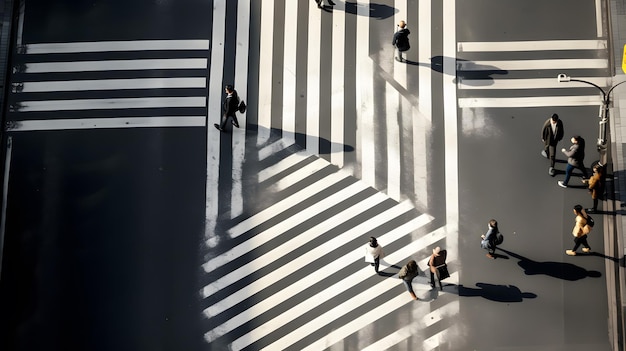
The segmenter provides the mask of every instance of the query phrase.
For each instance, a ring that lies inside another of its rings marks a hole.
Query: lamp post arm
[[[607,104],[608,103],[607,99],[608,97],[608,93],[607,93],[599,86],[591,82],[583,80],[571,78],[570,81],[580,82],[583,83],[593,86],[599,90],[600,90],[603,96],[603,100],[604,104]],[[612,90],[615,86],[614,87],[610,89]],[[620,82],[618,85],[621,84]]]
[[[613,89],[620,85],[624,83],[626,83],[626,81],[623,81],[611,87],[609,91],[607,92],[607,96],[611,94],[610,93],[614,90]]]

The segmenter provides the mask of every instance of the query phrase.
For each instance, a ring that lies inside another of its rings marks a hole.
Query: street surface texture
[[[563,253],[572,247],[573,205],[591,206],[591,200],[576,172],[566,190],[556,185],[563,178],[566,160],[559,151],[556,177],[548,176],[548,161],[540,155],[542,123],[555,112],[562,116],[566,136],[559,146],[568,148],[573,134],[586,139],[587,168],[598,158],[595,148],[600,97],[594,88],[575,83],[557,83],[558,73],[610,86],[607,33],[602,6],[583,0],[560,0],[532,4],[515,1],[337,1],[333,8],[319,9],[314,1],[260,0],[95,1],[91,2],[24,0],[15,44],[7,120],[7,216],[0,286],[0,348],[4,350],[546,350],[610,350],[605,269],[614,261],[603,254],[603,218],[596,213],[590,254],[571,257]],[[228,125],[225,134],[217,130],[225,84],[233,84],[249,109],[238,116],[241,129]],[[427,260],[436,245],[447,250],[450,274],[441,291],[430,288]],[[497,219],[506,238],[495,260],[488,259],[479,244],[491,218]],[[403,63],[395,62],[391,38],[400,19],[409,23],[411,46]],[[380,275],[362,258],[369,236],[377,237],[385,252]],[[419,301],[412,300],[396,274],[412,258],[423,272],[412,282]]]

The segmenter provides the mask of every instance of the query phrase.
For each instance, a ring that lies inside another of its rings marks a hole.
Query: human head
[[[603,166],[602,165],[598,163],[599,164],[594,165],[593,170],[593,171],[597,173],[602,174],[603,170]]]
[[[407,268],[411,271],[417,271],[417,265],[415,260],[409,260],[407,264]]]
[[[225,87],[225,91],[228,93],[232,93],[234,91],[234,87],[231,85],[226,85]]]
[[[571,138],[571,142],[575,144],[579,144],[581,142],[582,138],[581,136],[577,135],[576,135]]]
[[[554,125],[555,122],[556,124],[557,122],[559,119],[559,118],[558,114],[554,113],[551,117],[551,121]]]
[[[437,247],[433,249],[433,253],[435,256],[439,256],[440,251],[441,251],[440,247]]]
[[[489,226],[489,227],[493,228],[497,228],[497,221],[494,219],[492,219],[488,222]]]
[[[369,240],[370,246],[374,247],[378,246],[377,241],[377,239],[376,238],[372,236]]]
[[[581,215],[583,211],[583,207],[580,205],[578,204],[573,207],[574,214],[575,213],[577,215]]]
[[[402,29],[406,27],[406,22],[403,20],[401,20],[398,24],[398,26]]]

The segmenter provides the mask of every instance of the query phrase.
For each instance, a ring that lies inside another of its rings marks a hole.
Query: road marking
[[[387,195],[396,201],[400,201],[401,193],[401,172],[402,168],[401,164],[400,147],[400,132],[399,119],[401,119],[401,108],[400,101],[404,98],[386,81],[385,90],[385,101],[386,105],[385,122],[387,149]]]
[[[455,17],[456,11],[455,0],[443,0],[443,57],[452,59],[443,61],[443,94],[445,149],[445,172],[446,224],[459,223],[459,194],[458,183],[459,179],[458,158],[458,131],[457,100],[456,84],[454,80],[456,76],[456,71],[455,62],[457,58],[457,54],[455,45],[456,41],[456,21]],[[451,232],[450,244],[456,247],[457,243],[456,236]]]
[[[299,45],[297,38],[298,28],[298,5],[299,1],[287,1],[285,4],[283,40],[283,82],[282,125],[282,138],[285,144],[290,145],[295,143],[295,137],[296,117],[294,112],[296,107],[296,95],[298,92],[296,88],[297,52]]]
[[[386,279],[329,310],[287,334],[262,350],[282,350],[324,326],[341,317],[358,307],[364,305],[372,299],[398,286],[402,282],[395,275],[393,279]],[[369,324],[413,301],[405,291],[401,295],[380,306],[341,326],[322,338],[308,345],[301,350],[322,350],[327,348]],[[324,301],[361,282],[372,274],[371,267],[365,267],[356,273],[321,292],[302,303],[290,310],[299,315]],[[444,230],[437,230],[418,239],[387,257],[390,262],[397,262],[411,256],[416,252],[443,238]],[[392,242],[396,240],[390,240],[382,236],[378,242]],[[272,322],[282,317],[273,318]],[[358,252],[362,254],[360,247]],[[308,305],[303,304],[308,301]],[[418,220],[421,216],[414,220]]]
[[[568,89],[575,88],[588,87],[587,85],[579,84],[566,84],[558,82],[555,76],[554,78],[515,79],[468,79],[458,78],[458,88],[462,90],[498,89],[543,89],[564,88]],[[576,78],[588,81],[603,87],[608,87],[611,83],[611,78],[607,77],[585,77],[581,78]]]
[[[338,2],[333,12],[332,19],[333,30],[332,34],[331,49],[331,103],[330,130],[331,134],[330,139],[331,143],[330,148],[330,162],[341,168],[344,164],[344,129],[345,117],[344,113],[345,105],[345,68],[345,45],[346,39],[345,24],[345,2]]]
[[[195,97],[161,97],[139,98],[122,98],[100,99],[83,99],[61,100],[20,101],[17,105],[15,109],[19,112],[50,111],[85,110],[116,109],[155,108],[178,107],[206,107],[206,97]]]
[[[296,184],[306,178],[312,175],[329,166],[329,164],[326,160],[319,158],[295,171],[292,172],[287,176],[280,180],[275,183],[274,188],[276,190],[281,191],[290,187]]]
[[[206,117],[202,116],[160,116],[158,117],[120,117],[98,118],[57,119],[45,120],[29,120],[17,121],[10,123],[5,130],[13,132],[34,131],[68,130],[87,129],[103,129],[126,128],[182,127],[206,127]]]
[[[155,89],[194,88],[206,88],[206,77],[187,77],[185,78],[147,78],[115,79],[83,80],[61,81],[50,81],[28,82],[20,83],[22,87],[19,91],[23,93],[36,92],[82,91],[105,90]]]
[[[203,297],[206,298],[263,267],[269,262],[275,261],[296,249],[303,246],[309,242],[368,210],[378,205],[388,199],[384,194],[376,193],[333,216],[317,224],[313,227],[307,230],[259,257],[245,264],[212,282],[203,289]],[[246,246],[245,250],[249,251],[267,242],[270,237],[276,237],[274,230],[268,230],[241,244]],[[356,187],[347,192],[343,193],[344,197],[351,197],[363,190]],[[281,234],[285,232],[282,228]]]
[[[277,163],[271,166],[261,170],[258,174],[258,183],[261,183],[272,177],[273,177],[298,164],[312,156],[306,151],[301,151],[296,153],[292,154],[285,158],[281,160]]]
[[[319,139],[320,135],[319,130],[320,106],[320,74],[321,70],[320,66],[321,46],[321,11],[318,10],[315,3],[309,1],[308,39],[307,58],[307,94],[306,99],[307,103],[306,110],[306,149],[308,153],[319,155]]]
[[[458,52],[485,52],[489,51],[493,52],[514,51],[548,51],[571,50],[603,50],[607,49],[607,40],[548,40],[546,41],[518,41],[496,42],[458,42],[457,45]]]
[[[459,108],[465,108],[488,107],[495,108],[518,107],[538,107],[561,106],[577,106],[602,105],[602,98],[598,95],[594,95],[592,96],[552,96],[530,97],[495,98],[459,98],[458,100]]]
[[[270,138],[271,126],[273,79],[273,37],[275,33],[274,28],[274,0],[264,0],[261,8],[260,45],[259,52],[262,53],[259,58],[259,65],[258,70],[259,74],[258,87],[259,94],[258,99],[259,103],[258,110],[258,121],[257,144],[259,146],[267,142]]]
[[[513,60],[491,61],[457,61],[458,71],[486,71],[509,70],[528,70],[549,69],[553,70],[566,69],[604,69],[608,67],[608,60],[604,59],[557,59],[535,60]],[[498,74],[496,71],[494,74]]]
[[[603,26],[602,13],[603,15],[601,0],[595,0],[595,13],[596,21],[597,37],[600,37],[599,38],[603,36]]]
[[[28,63],[24,64],[24,73],[42,73],[65,72],[82,72],[105,71],[140,70],[165,70],[174,69],[178,70],[187,69],[207,69],[207,58],[179,58],[177,59],[147,59],[125,60],[78,61],[68,62],[46,62]]]
[[[104,52],[129,51],[148,51],[193,50],[209,50],[209,40],[130,40],[128,41],[108,41],[86,42],[56,43],[29,44],[24,45],[26,54],[48,54],[71,53]]]

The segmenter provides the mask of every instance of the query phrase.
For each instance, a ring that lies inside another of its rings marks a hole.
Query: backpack
[[[593,219],[590,215],[587,215],[586,222],[587,220],[587,225],[588,225],[593,228],[595,224],[594,220]]]
[[[496,235],[495,244],[497,245],[501,245],[503,243],[504,239],[503,235],[499,232]]]
[[[247,107],[244,101],[242,99],[239,104],[238,109],[239,113],[245,113]]]

